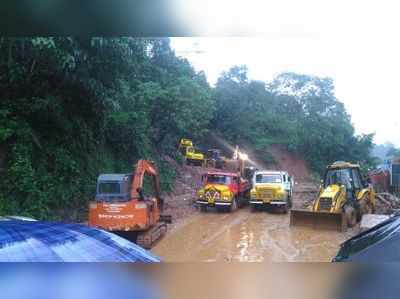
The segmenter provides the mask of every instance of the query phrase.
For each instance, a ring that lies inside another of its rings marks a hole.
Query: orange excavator
[[[166,223],[171,223],[171,216],[160,214],[163,209],[163,200],[160,196],[160,183],[159,174],[154,163],[147,160],[138,160],[133,174],[102,174],[98,177],[95,201],[90,203],[89,212],[89,226],[97,227],[117,234],[130,240],[147,249],[151,248],[154,243],[158,240],[166,233],[167,227]],[[149,197],[145,196],[144,188],[145,184],[144,182],[146,177],[150,177],[153,183],[154,197]]]

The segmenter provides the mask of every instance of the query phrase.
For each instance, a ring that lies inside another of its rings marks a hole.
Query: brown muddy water
[[[248,207],[232,213],[219,213],[212,211],[205,213],[197,213],[180,224],[167,234],[151,251],[167,262],[191,262],[238,261],[270,261],[275,262],[298,261],[310,261],[314,262],[329,261],[335,256],[341,243],[351,236],[351,232],[343,233],[332,231],[321,231],[310,228],[298,227],[289,227],[289,214],[279,214],[263,211],[251,213]]]

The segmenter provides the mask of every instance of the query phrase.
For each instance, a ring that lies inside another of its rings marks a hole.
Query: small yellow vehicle
[[[327,167],[317,198],[310,205],[307,210],[291,210],[290,221],[290,225],[298,226],[311,226],[317,228],[338,230],[343,231],[359,222],[364,214],[374,213],[375,207],[375,192],[371,185],[363,180],[360,171],[360,165],[347,162],[338,161]]]
[[[184,155],[186,154],[186,150],[188,147],[192,147],[194,146],[192,140],[184,138],[183,137],[180,141],[179,145],[178,150],[182,155]]]
[[[179,145],[178,150],[183,156],[187,165],[194,165],[201,166],[204,164],[205,158],[203,153],[197,150],[193,144],[192,140],[183,138],[180,141]]]

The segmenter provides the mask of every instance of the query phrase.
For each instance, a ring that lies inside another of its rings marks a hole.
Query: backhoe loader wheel
[[[354,207],[350,205],[346,205],[345,207],[344,205],[344,216],[346,220],[346,223],[348,227],[353,227],[357,222],[357,215],[356,211]]]
[[[360,201],[360,217],[365,214],[370,214],[374,212],[374,209],[372,203],[370,202],[369,195],[367,194],[365,194]]]

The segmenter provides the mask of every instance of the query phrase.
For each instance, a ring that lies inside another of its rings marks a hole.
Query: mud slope
[[[196,192],[201,186],[201,175],[205,173],[210,169],[194,166],[181,165],[171,158],[166,155],[165,159],[169,164],[171,168],[175,170],[177,174],[176,180],[172,188],[172,192],[163,194],[163,198],[165,199],[165,208],[163,214],[172,215],[173,223],[170,225],[169,230],[173,230],[185,219],[189,217],[196,212],[194,201],[196,198]]]
[[[268,152],[272,155],[277,164],[273,165],[279,170],[285,170],[289,172],[289,174],[293,175],[296,181],[300,181],[302,182],[311,180],[311,175],[305,160],[299,154],[291,153],[287,150],[281,145],[273,145],[268,148]]]

